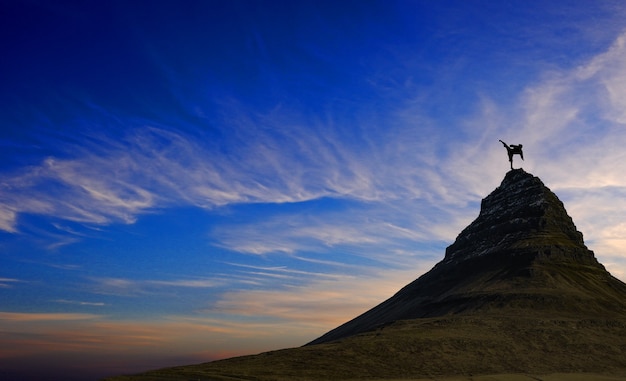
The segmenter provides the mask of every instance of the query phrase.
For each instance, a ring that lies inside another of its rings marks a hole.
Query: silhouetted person
[[[513,155],[517,154],[520,155],[521,159],[524,160],[522,148],[523,146],[522,144],[514,145],[508,145],[504,142],[501,140],[499,140],[504,146],[507,150],[509,160],[511,168],[512,170],[513,168],[512,164],[513,162]]]

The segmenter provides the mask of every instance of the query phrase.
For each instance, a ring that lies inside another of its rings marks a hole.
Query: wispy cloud
[[[74,353],[80,356],[87,354],[94,354],[98,352],[98,347],[102,348],[103,352],[112,354],[126,351],[130,348],[144,347],[149,348],[161,340],[156,331],[137,323],[131,328],[127,325],[122,323],[108,322],[100,315],[71,313],[28,313],[0,312],[0,321],[4,327],[0,335],[2,343],[0,347],[0,358],[10,355],[14,357],[48,353],[53,350],[57,353]]]
[[[56,299],[58,300],[54,300],[54,302],[64,304],[74,305],[83,306],[99,306],[97,307],[105,306],[106,304],[102,302],[92,302],[80,301],[72,300],[60,299]]]
[[[12,278],[0,278],[0,288],[12,288],[16,283],[20,283],[24,281],[21,280]]]
[[[16,212],[7,205],[0,205],[0,230],[3,230],[7,232],[13,233],[17,232]]]
[[[94,292],[100,294],[129,296],[132,295],[139,295],[147,293],[166,292],[164,291],[173,288],[213,288],[224,283],[219,279],[189,278],[182,279],[152,280],[142,280],[122,278],[100,277],[89,278],[92,282],[89,287]]]
[[[267,288],[288,288],[294,286],[299,287],[303,285],[307,285],[317,281],[328,281],[339,280],[346,277],[345,273],[329,271],[319,271],[303,270],[295,265],[294,267],[280,266],[260,266],[232,263],[227,263],[236,268],[229,276],[231,287],[228,289],[247,289],[246,284],[254,284],[256,290]],[[332,269],[339,267],[345,270],[349,268],[352,272],[356,273],[369,272],[369,268],[365,266],[338,264],[334,262],[326,261],[317,261]]]
[[[316,210],[315,214],[307,211],[287,214],[282,213],[265,218],[261,221],[254,220],[243,224],[223,224],[209,232],[216,245],[241,253],[258,254],[285,253],[294,255],[299,252],[317,253],[322,255],[338,250],[365,257],[382,260],[387,255],[395,250],[411,248],[418,254],[420,245],[427,243],[440,245],[454,237],[456,227],[462,225],[450,221],[450,210],[440,209],[412,200],[408,201],[404,200],[379,204],[355,205],[343,211],[325,210]],[[442,229],[441,224],[445,223],[448,228]]]
[[[331,277],[315,277],[299,285],[280,288],[234,291],[223,294],[220,300],[206,312],[225,314],[242,317],[253,317],[257,320],[262,319],[287,328],[293,324],[305,325],[312,335],[318,335],[356,316],[386,299],[427,270],[427,265],[420,261],[411,261],[405,269],[377,271],[370,269],[367,275],[346,275]]]
[[[218,284],[215,280],[201,279],[194,279],[190,280],[186,278],[185,280],[163,281],[157,281],[155,280],[143,282],[148,285],[163,286],[181,287],[192,288],[209,288],[214,287]]]
[[[0,312],[0,320],[7,321],[21,322],[44,321],[65,321],[88,320],[97,319],[102,316],[92,314],[70,313],[29,313],[7,312]]]
[[[210,361],[215,359],[258,352],[302,344],[311,339],[312,331],[299,328],[311,328],[294,322],[287,328],[273,322],[247,321],[232,319],[218,319],[201,316],[170,316],[152,320],[131,320],[113,321],[98,315],[84,314],[16,313],[0,312],[0,320],[3,328],[0,334],[0,359],[43,356],[48,358],[52,352],[61,357],[70,355],[73,361],[84,361],[88,363],[102,363],[102,357],[108,358],[108,366],[113,368],[123,366],[128,367],[128,355],[141,362],[150,357],[162,358],[163,347],[186,362]],[[157,367],[159,362],[152,361],[146,368]],[[284,335],[285,329],[293,329],[293,335]]]
[[[17,216],[21,213],[41,214],[67,220],[100,224],[115,222],[133,223],[138,215],[154,208],[177,204],[188,204],[209,208],[232,203],[265,202],[279,203],[309,200],[325,196],[350,197],[366,200],[374,200],[391,196],[378,189],[384,183],[364,159],[368,153],[354,153],[354,147],[342,146],[332,138],[332,131],[327,137],[315,131],[317,126],[288,126],[282,129],[268,128],[265,124],[281,124],[282,120],[237,120],[232,128],[246,133],[231,137],[230,146],[237,147],[232,157],[222,155],[209,144],[197,143],[198,138],[165,128],[139,127],[122,142],[114,142],[102,139],[97,149],[69,147],[74,153],[72,158],[48,158],[39,165],[23,170],[16,174],[3,174],[1,221],[0,228],[13,233],[17,228]]]

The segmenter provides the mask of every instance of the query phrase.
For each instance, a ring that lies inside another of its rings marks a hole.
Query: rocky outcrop
[[[444,259],[431,270],[399,291],[396,295],[358,317],[331,331],[309,344],[316,344],[335,340],[371,330],[399,320],[462,314],[516,314],[531,310],[535,313],[564,316],[626,316],[626,284],[611,276],[596,259],[593,252],[585,246],[582,233],[578,231],[559,198],[537,178],[521,169],[515,169],[507,173],[500,186],[482,200],[479,216],[461,232],[453,244],[447,248]]]
[[[598,264],[592,252],[584,245],[582,233],[577,230],[571,218],[567,213],[563,204],[554,193],[543,184],[540,179],[527,173],[522,169],[515,169],[507,173],[501,185],[483,200],[479,217],[461,232],[454,243],[447,248],[443,264],[458,264],[462,261],[476,257],[494,254],[513,255],[534,250],[539,255],[550,256],[557,253],[568,256],[572,260],[592,265]]]

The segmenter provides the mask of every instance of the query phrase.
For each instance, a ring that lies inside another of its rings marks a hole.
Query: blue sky
[[[626,6],[620,1],[597,1],[592,5],[577,1],[132,1],[9,1],[0,2],[0,218],[0,369],[18,368],[34,361],[62,372],[68,367],[78,374],[106,375],[193,362],[301,345],[381,302],[437,263],[458,233],[478,215],[481,199],[498,186],[510,166],[498,138],[512,144],[523,143],[526,161],[513,163],[541,178],[562,200],[588,245],[612,274],[626,280],[626,167]]]

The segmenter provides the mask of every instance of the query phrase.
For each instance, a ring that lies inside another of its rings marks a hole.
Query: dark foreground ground
[[[558,374],[542,375],[510,374],[471,376],[460,376],[438,377],[414,379],[351,379],[348,381],[626,381],[626,377],[586,373],[576,374],[572,374],[562,373]],[[175,380],[214,380],[210,378],[200,378],[194,379],[183,377],[179,378],[161,377],[155,375],[154,378],[141,377],[137,378],[130,376],[115,378],[117,380],[152,380],[156,381]],[[239,378],[227,378],[230,380],[244,380]],[[245,380],[254,380],[254,378],[246,378]],[[275,380],[282,380],[281,377]]]

